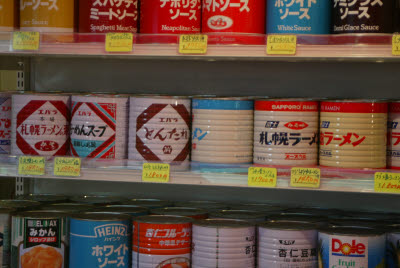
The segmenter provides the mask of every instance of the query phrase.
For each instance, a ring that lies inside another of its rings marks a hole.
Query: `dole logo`
[[[332,255],[338,256],[357,257],[365,257],[366,246],[362,243],[356,243],[356,240],[352,239],[351,245],[348,243],[342,243],[342,241],[338,239],[332,238]]]
[[[215,30],[222,30],[230,28],[233,24],[233,20],[231,18],[224,16],[220,15],[216,15],[209,18],[207,22],[208,27]]]
[[[293,122],[289,122],[285,124],[286,127],[293,130],[300,130],[304,129],[308,127],[308,124],[304,122],[298,121],[291,121]]]

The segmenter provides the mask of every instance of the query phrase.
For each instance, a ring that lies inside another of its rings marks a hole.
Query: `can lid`
[[[128,220],[132,220],[132,216],[126,214],[114,212],[85,212],[81,213],[77,213],[71,216],[72,219],[80,220],[95,221],[107,221]]]
[[[163,200],[155,199],[132,199],[130,200],[122,203],[125,204],[130,205],[134,205],[152,208],[161,207],[166,207],[174,205],[171,203],[173,202]]]
[[[320,232],[329,234],[338,235],[347,235],[368,236],[374,236],[386,234],[384,229],[378,229],[370,227],[364,226],[349,226],[330,224],[325,227],[320,229]]]
[[[159,208],[150,210],[151,215],[152,214],[161,215],[169,215],[188,216],[193,216],[201,214],[207,214],[207,211],[203,209],[198,208],[182,207],[166,207],[164,208]]]
[[[27,194],[29,195],[24,195],[17,199],[26,200],[30,200],[39,202],[43,203],[56,202],[64,202],[68,200],[68,197],[64,195],[54,194]]]
[[[257,98],[256,101],[265,101],[278,102],[276,101],[283,102],[317,102],[321,99],[307,98]]]
[[[93,204],[98,204],[117,203],[122,202],[124,199],[120,197],[113,196],[99,195],[84,195],[82,196],[76,196],[71,198],[72,201],[80,203]]]
[[[251,101],[254,100],[250,97],[234,96],[217,97],[209,96],[208,96],[195,96],[194,95],[193,100],[226,100],[243,101]]]
[[[288,214],[286,215],[294,214],[292,215],[301,214],[318,216],[325,216],[336,215],[341,212],[338,210],[332,209],[328,209],[310,208],[298,208],[294,209],[289,209],[281,214]]]
[[[185,202],[176,202],[175,205],[177,207],[188,207],[206,209],[221,209],[221,210],[230,208],[229,207],[229,206],[225,204],[211,201],[189,201]]]
[[[190,99],[190,96],[173,96],[161,94],[135,94],[130,96],[132,97],[130,98],[144,98],[161,99]]]
[[[318,226],[317,224],[309,222],[288,221],[286,220],[273,220],[257,225],[261,228],[279,230],[285,230],[289,231],[294,230],[292,231],[303,230],[317,230]]]
[[[225,218],[229,219],[230,218],[248,220],[264,218],[266,218],[265,214],[258,211],[244,210],[223,210],[219,212],[214,212],[210,214],[210,219],[211,217],[220,218]]]
[[[281,206],[265,204],[240,204],[238,205],[232,205],[232,209],[235,210],[250,210],[254,211],[270,213],[273,212],[279,213],[277,212],[282,212],[287,209]]]
[[[267,217],[269,221],[283,221],[301,223],[318,223],[326,221],[327,218],[314,215],[288,215],[283,214],[279,215],[275,215],[269,216]]]
[[[95,206],[89,205],[91,204],[72,203],[59,203],[55,204],[52,204],[44,206],[42,206],[38,209],[43,210],[56,210],[65,211],[74,212],[92,209]]]
[[[255,225],[243,220],[239,220],[219,219],[207,219],[203,220],[198,220],[193,223],[193,225],[197,226],[213,228],[244,228],[255,227]]]
[[[13,213],[13,216],[20,217],[36,218],[40,219],[53,218],[58,218],[65,217],[71,214],[66,211],[59,210],[55,209],[51,209],[53,210],[33,210],[18,212]]]
[[[95,208],[91,211],[96,212],[110,212],[125,213],[129,214],[132,213],[146,213],[148,212],[148,208],[136,206],[132,206],[114,205],[108,205],[110,206],[100,207]]]
[[[193,221],[191,218],[182,216],[162,215],[150,215],[148,216],[143,216],[137,217],[134,221],[138,223],[145,223],[164,224],[182,224],[193,223]]]
[[[28,200],[11,199],[7,199],[5,200],[0,200],[0,207],[9,208],[15,208],[19,209],[22,208],[35,207],[40,205],[41,203],[36,201]]]
[[[339,103],[343,102],[352,103],[386,103],[387,101],[388,100],[380,99],[327,99],[323,101],[322,102],[322,103],[329,102],[335,102]]]

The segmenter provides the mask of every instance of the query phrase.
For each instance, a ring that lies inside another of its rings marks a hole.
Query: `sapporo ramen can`
[[[12,216],[12,227],[11,242],[12,246],[11,251],[12,255],[11,264],[11,268],[36,267],[58,267],[62,268],[66,267],[67,256],[66,255],[68,246],[66,242],[67,234],[67,226],[66,215],[59,211],[29,211],[25,212],[18,212]]]
[[[265,100],[255,100],[254,131],[254,149],[253,162],[257,164],[270,165],[290,165],[295,166],[316,165],[318,161],[318,135],[319,113],[319,102],[305,99],[265,99]]]
[[[10,213],[14,211],[12,208],[0,208],[0,267],[5,268],[9,267],[10,263],[10,249],[11,245],[10,241],[11,229],[11,218]]]
[[[16,14],[17,8],[17,0],[0,0],[0,31],[6,32],[7,31],[12,31],[16,28],[17,24],[17,18]]]
[[[400,102],[391,102],[389,105],[388,133],[388,141],[387,158],[388,168],[393,169],[400,169],[400,112]]]
[[[388,117],[388,104],[384,102],[372,100],[339,100],[337,101],[325,101],[321,103],[320,124],[320,165],[343,168],[386,168],[387,121]]]
[[[11,150],[11,120],[12,116],[11,101],[11,94],[9,93],[0,93],[0,154],[9,154]]]
[[[190,268],[191,259],[192,219],[186,217],[174,216],[159,216],[154,215],[150,216],[143,216],[139,217],[134,220],[133,249],[132,247],[132,268],[148,268],[175,267]]]
[[[126,159],[127,153],[128,108],[128,98],[123,96],[99,94],[91,94],[84,96],[72,96],[71,121],[70,133],[71,143],[71,151],[73,156],[84,158],[115,159]]]
[[[12,96],[11,151],[11,155],[28,155],[51,156],[60,156],[67,155],[69,151],[69,129],[70,115],[69,106],[70,96],[61,94],[49,94],[34,93],[30,94],[15,94]]]

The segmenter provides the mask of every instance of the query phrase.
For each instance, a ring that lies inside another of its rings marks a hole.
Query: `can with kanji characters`
[[[201,4],[200,0],[184,0],[180,1],[170,0],[147,0],[143,1],[140,1],[140,33],[149,34],[195,34],[200,32],[201,22]]]
[[[182,207],[197,208],[205,210],[208,212],[229,209],[229,206],[226,204],[221,203],[217,202],[209,201],[205,201],[201,200],[203,201],[192,201],[180,202],[176,202],[173,204],[177,207]]]
[[[27,94],[15,94],[12,96],[11,149],[11,155],[18,155],[55,156],[62,156],[68,154],[69,150],[69,128],[70,116],[69,105],[70,97],[64,94],[60,94],[29,93]]]
[[[134,220],[133,249],[132,247],[132,268],[150,268],[175,267],[190,268],[191,259],[192,218],[176,216],[168,216],[153,215],[149,216],[143,216],[139,217]]]
[[[23,31],[52,32],[74,32],[75,12],[75,1],[71,0],[40,0],[36,1],[28,0],[20,0],[20,29]]]
[[[148,208],[149,209],[154,209],[158,208],[169,207],[173,206],[173,202],[164,200],[156,199],[131,199],[128,201],[126,201],[121,204],[132,205],[134,205]]]
[[[119,204],[127,200],[122,197],[103,195],[83,195],[81,196],[75,196],[70,198],[71,201],[79,203],[97,205],[104,205]]]
[[[0,0],[0,32],[4,32],[13,31],[17,28],[17,17],[18,19],[17,12],[17,7],[18,1],[16,0]]]
[[[331,28],[331,16],[332,2],[324,0],[308,1],[300,2],[302,1],[291,2],[285,1],[267,0],[267,33],[270,34],[282,33],[299,34],[330,34]]]
[[[319,106],[318,102],[306,99],[266,99],[255,101],[254,130],[254,152],[253,161],[255,164],[268,165],[290,165],[294,166],[315,165],[318,163],[318,143]]]
[[[68,201],[68,197],[64,195],[58,194],[26,194],[28,195],[23,195],[18,197],[18,199],[23,200],[29,200],[39,202],[42,204],[50,204],[67,202]]]
[[[83,96],[72,96],[71,121],[71,128],[70,132],[71,142],[71,151],[73,156],[85,158],[114,159],[126,159],[127,153],[128,114],[128,98],[124,96],[100,94],[91,94]]]
[[[287,266],[287,267],[310,268],[318,268],[318,236],[317,225],[310,223],[283,221],[277,221],[270,221],[259,225],[258,230],[258,267],[279,268]]]
[[[387,161],[388,168],[393,169],[400,169],[400,112],[400,102],[392,102],[389,104],[388,135]]]
[[[333,25],[332,29],[334,34],[361,33],[393,33],[395,25],[394,15],[395,9],[395,1],[389,0],[375,0],[373,1],[333,1],[332,17]]]
[[[115,3],[112,1],[81,0],[79,3],[79,33],[96,33],[119,32],[129,32],[136,33],[138,28],[138,0],[118,1]]]
[[[206,210],[200,208],[180,207],[167,207],[163,208],[153,209],[149,212],[153,215],[168,215],[179,216],[183,216],[198,220],[204,219],[208,219],[208,214]]]
[[[5,200],[0,200],[0,208],[11,208],[19,211],[26,210],[31,210],[40,206],[41,204],[40,202],[28,200],[8,199],[3,199]]]
[[[11,218],[10,213],[16,211],[12,208],[1,208],[0,206],[0,267],[3,268],[8,268],[10,264],[10,260],[11,256],[10,255],[11,251],[10,247],[11,247],[10,239],[11,233]]]
[[[11,252],[11,268],[30,267],[66,267],[67,263],[67,254],[68,250],[67,235],[67,214],[60,211],[46,210],[39,211],[34,211],[18,212],[12,215]]]
[[[85,267],[89,268],[102,267],[112,267],[131,268],[131,239],[132,235],[131,230],[132,225],[131,221],[132,217],[126,214],[114,213],[88,212],[79,214],[72,215],[70,219],[70,249],[69,268],[80,268]]]
[[[336,101],[327,101],[321,102],[320,125],[320,154],[319,158],[321,166],[326,166],[344,168],[386,168],[386,162],[387,125],[388,107],[388,103],[375,100],[338,100]]]
[[[9,154],[11,150],[11,117],[12,119],[11,94],[9,93],[0,93],[0,154]],[[1,10],[0,8],[0,12],[1,14]]]
[[[107,205],[107,206],[95,208],[93,211],[102,212],[111,212],[118,213],[127,214],[133,217],[143,216],[149,214],[149,209],[144,207],[137,206],[131,205]]]
[[[256,223],[264,222],[266,219],[266,215],[264,212],[247,210],[222,210],[222,211],[210,213],[209,218],[212,219],[222,219],[241,220]]]
[[[190,118],[191,106],[190,99],[186,97],[152,96],[136,96],[130,98],[129,150],[129,159],[140,162],[161,162],[171,164],[174,169],[183,169],[188,168],[189,164],[190,138]]]

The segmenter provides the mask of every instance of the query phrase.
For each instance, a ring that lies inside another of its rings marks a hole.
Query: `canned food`
[[[63,203],[68,201],[68,197],[64,195],[54,194],[27,194],[29,195],[25,195],[18,197],[18,199],[25,200],[27,200],[39,202],[43,204],[50,204],[59,203]]]
[[[400,120],[400,102],[391,102],[389,106],[388,132],[388,143],[387,160],[388,168],[393,169],[400,169],[400,124],[399,126]]]
[[[176,207],[187,207],[198,208],[203,209],[209,212],[214,211],[229,209],[229,206],[225,204],[211,201],[187,201],[185,202],[176,202],[174,203]]]
[[[10,31],[14,31],[17,27],[17,18],[18,18],[16,13],[18,9],[17,8],[17,0],[0,0],[0,31],[6,32]]]
[[[0,208],[0,267],[6,268],[9,267],[10,263],[10,258],[11,258],[10,254],[11,252],[10,248],[11,246],[10,242],[11,226],[11,218],[10,213],[14,212],[15,210],[7,208]]]
[[[130,250],[131,232],[131,221],[132,217],[128,215],[117,213],[87,212],[71,216],[70,223],[70,251],[69,268],[95,267],[99,267],[105,264],[109,267],[114,267],[131,268]]]
[[[38,207],[42,204],[40,202],[28,200],[8,199],[4,200],[0,200],[0,208],[10,208],[18,210],[30,210],[33,208]]]
[[[118,204],[123,202],[126,200],[122,197],[111,196],[101,195],[84,195],[82,196],[77,196],[70,198],[71,201],[79,203],[97,205],[101,205]]]
[[[11,94],[9,93],[0,93],[0,122],[1,120],[0,129],[0,133],[3,133],[2,134],[0,138],[0,154],[10,154],[11,150],[11,121],[12,117],[11,100]],[[2,27],[2,21],[1,23],[2,17],[2,10],[0,7],[0,32]],[[0,6],[2,5],[0,0]],[[14,1],[10,1],[11,4]],[[8,15],[7,13],[6,16]]]
[[[125,214],[135,217],[147,215],[149,214],[149,212],[148,208],[131,205],[107,205],[107,206],[94,209],[94,211],[101,212],[111,212]]]
[[[155,199],[131,199],[131,200],[123,202],[123,204],[131,205],[135,205],[148,208],[151,209],[161,208],[165,207],[169,207],[173,206],[173,202],[163,200]]]
[[[247,210],[223,210],[219,212],[214,212],[210,213],[209,218],[212,219],[225,219],[240,220],[244,220],[250,222],[258,223],[259,222],[264,222],[266,219],[266,215],[262,212]]]
[[[197,220],[204,219],[208,218],[208,214],[206,210],[198,208],[178,207],[166,207],[164,208],[153,209],[149,212],[153,215],[168,215],[179,216],[183,216],[195,219]]]

